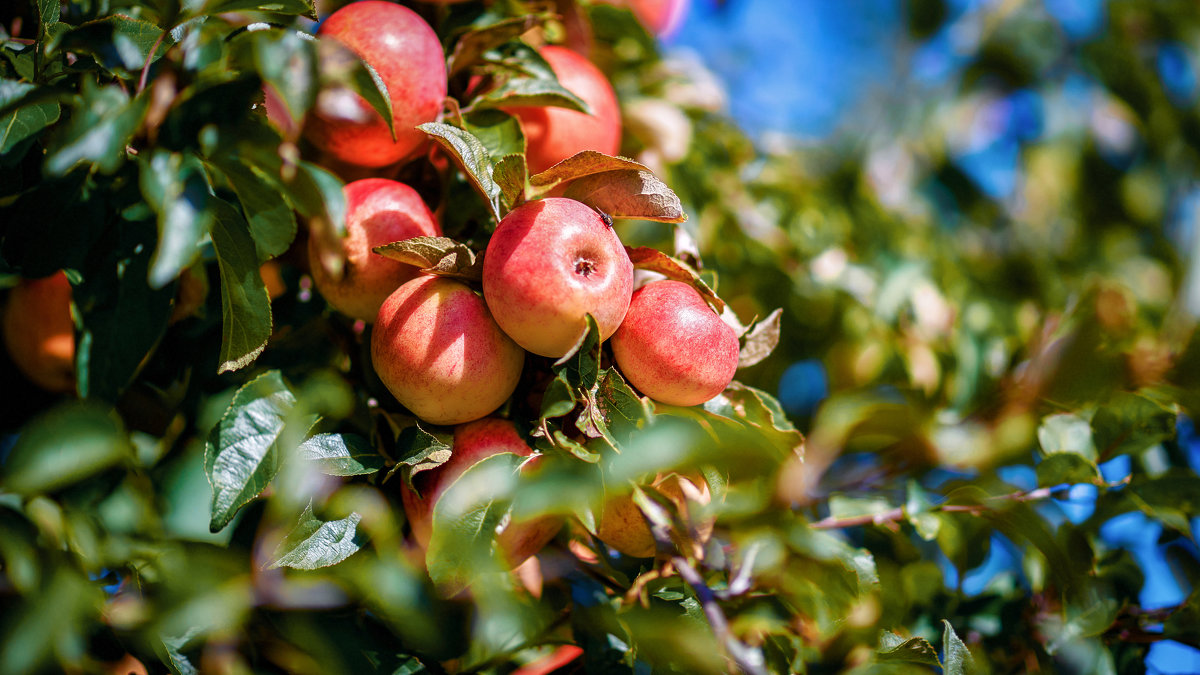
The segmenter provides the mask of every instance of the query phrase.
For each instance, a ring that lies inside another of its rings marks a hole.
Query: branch
[[[839,529],[873,524],[880,525],[902,521],[907,518],[905,507],[897,507],[883,512],[842,518],[830,516],[810,524],[811,529]],[[991,503],[1002,502],[1018,502],[1033,501],[1050,498],[1055,490],[1049,486],[1028,491],[1023,491],[989,497],[987,501]],[[934,507],[930,510],[938,510],[948,513],[968,513],[977,515],[991,509],[990,504],[948,504]]]
[[[728,622],[714,594],[697,571],[683,557],[675,556],[671,558],[672,564],[686,583],[693,588],[714,632],[730,656],[742,672],[754,675],[767,674],[762,662],[763,658],[760,651],[744,644],[734,637],[729,629]]]

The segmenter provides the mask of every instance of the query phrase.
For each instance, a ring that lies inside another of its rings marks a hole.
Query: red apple
[[[491,417],[457,426],[454,431],[452,455],[447,462],[434,469],[418,473],[412,480],[420,495],[405,487],[402,492],[402,503],[415,537],[422,548],[427,549],[430,541],[433,508],[441,494],[470,467],[488,457],[502,453],[512,453],[529,458],[533,453],[510,421]],[[561,518],[544,517],[527,522],[505,524],[498,537],[498,542],[508,563],[515,566],[540,550],[555,536],[562,524]],[[535,470],[539,461],[535,458],[522,466],[522,473]]]
[[[592,150],[615,156],[619,152],[621,137],[621,118],[619,104],[615,93],[602,72],[583,56],[566,48],[551,45],[542,48],[539,53],[548,62],[562,86],[586,102],[592,108],[592,115],[560,107],[541,107],[523,106],[504,109],[518,119],[527,142],[526,157],[530,174],[536,174],[571,156],[585,150]]]
[[[633,286],[633,266],[614,230],[592,208],[572,199],[549,198],[520,205],[504,218],[492,236],[484,256],[483,289],[486,301],[501,328],[525,349],[543,356],[559,357],[566,353],[584,333],[587,313],[596,318],[604,340],[616,331],[628,309]]]
[[[39,387],[52,392],[64,393],[75,391],[75,343],[74,324],[70,310],[72,288],[65,274],[61,271],[52,275],[36,279],[22,279],[9,293],[3,316],[3,337],[10,356],[17,367],[29,380]]]
[[[319,292],[335,309],[348,316],[368,322],[374,321],[384,300],[399,286],[417,276],[417,268],[374,253],[371,248],[416,236],[440,236],[441,229],[429,208],[411,187],[390,179],[368,178],[349,183],[345,187],[347,213],[346,236],[341,240],[345,263],[341,279],[335,279],[320,261],[320,245],[317,237],[310,237],[308,245],[309,261],[314,282]]]
[[[408,8],[381,0],[363,0],[346,6],[330,15],[320,26],[317,35],[335,39],[351,49],[376,70],[387,87],[392,106],[396,140],[392,141],[386,123],[363,98],[344,90],[324,91],[306,126],[306,135],[319,148],[345,162],[370,167],[383,167],[410,157],[422,146],[426,138],[415,126],[437,119],[447,92],[447,75],[443,50],[436,33],[421,17]]]
[[[461,282],[441,277],[423,276],[403,284],[386,299],[379,311],[371,337],[371,357],[378,376],[395,398],[422,420],[435,424],[454,425],[481,418],[495,410],[512,394],[519,380],[525,353],[497,326],[482,298]]]
[[[706,402],[723,391],[733,378],[739,359],[738,337],[692,286],[683,282],[667,280],[652,282],[638,289],[634,294],[624,321],[614,335],[611,343],[616,364],[632,385],[652,399],[672,405],[691,406]]]

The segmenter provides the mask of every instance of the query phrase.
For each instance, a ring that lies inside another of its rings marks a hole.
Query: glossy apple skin
[[[523,106],[504,109],[517,118],[526,138],[526,158],[530,174],[539,173],[567,158],[585,150],[592,150],[615,156],[620,151],[621,131],[621,118],[619,105],[615,92],[602,72],[583,56],[566,48],[551,45],[543,47],[539,52],[547,61],[563,86],[587,103],[592,109],[592,115],[560,107],[539,107]]]
[[[65,274],[61,271],[46,277],[35,279],[23,279],[9,292],[3,315],[3,335],[5,344],[15,365],[35,385],[50,392],[66,393],[75,391],[75,343],[74,324],[70,311],[72,288]]]
[[[651,557],[655,555],[657,545],[649,525],[640,509],[628,493],[607,499],[599,515],[596,536],[607,545],[623,554],[635,557]],[[683,482],[690,483],[690,491],[700,504],[707,504],[712,498],[706,481],[699,476],[687,477],[672,474],[655,480],[651,485],[673,502],[682,514],[686,514],[688,501]],[[701,545],[711,536],[714,521],[708,520],[698,525],[696,534]]]
[[[369,167],[383,167],[410,157],[424,145],[425,135],[414,127],[420,124],[434,121],[440,112],[447,92],[447,75],[442,47],[433,29],[411,9],[382,0],[362,0],[346,6],[331,14],[319,27],[318,36],[335,39],[351,49],[375,69],[387,87],[392,105],[396,139],[393,143],[385,121],[364,99],[356,95],[347,102],[348,114],[333,115],[318,105],[309,118],[305,131],[307,137],[322,150],[344,162]]]
[[[418,236],[440,236],[441,229],[433,214],[415,190],[405,184],[387,179],[370,178],[351,182],[345,186],[347,212],[346,235],[342,240],[345,262],[342,277],[335,280],[320,262],[318,237],[309,237],[308,252],[311,271],[316,288],[332,307],[346,315],[369,323],[374,321],[384,300],[399,286],[417,276],[417,268],[374,253],[371,248]]]
[[[615,231],[603,221],[597,212],[578,201],[562,198],[549,198],[520,205],[503,219],[490,240],[484,257],[483,290],[487,303],[501,328],[526,350],[548,357],[562,357],[577,341],[586,328],[586,314],[595,316],[603,339],[609,338],[621,323],[628,308],[633,286],[633,266]]]
[[[484,417],[500,406],[512,394],[519,380],[525,354],[496,324],[483,300],[465,284],[443,277],[421,276],[400,286],[384,302],[379,311],[371,339],[371,356],[376,373],[395,398],[422,420],[438,425],[454,425]]]
[[[611,345],[617,366],[631,384],[645,395],[659,402],[682,406],[700,405],[721,393],[731,381],[737,368],[739,345],[735,331],[721,320],[693,287],[683,282],[668,280],[652,282],[635,291],[624,321],[612,337]]]
[[[402,492],[402,503],[416,539],[422,549],[428,549],[431,533],[433,508],[442,493],[466,470],[483,459],[501,453],[510,453],[529,458],[534,453],[520,435],[511,421],[490,417],[457,426],[454,431],[452,454],[448,461],[437,468],[418,473],[413,481],[420,495],[405,486]],[[526,522],[508,524],[498,536],[498,542],[507,562],[514,567],[542,549],[561,529],[562,519],[553,517],[545,517]],[[537,457],[522,466],[521,472],[535,471],[539,462]]]

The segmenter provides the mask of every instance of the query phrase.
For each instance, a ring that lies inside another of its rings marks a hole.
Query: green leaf
[[[943,671],[944,675],[967,675],[974,672],[975,668],[973,657],[965,645],[957,635],[949,621],[943,620],[944,629],[943,644],[944,662]]]
[[[268,371],[247,383],[238,390],[221,419],[208,436],[205,454],[205,471],[212,489],[212,507],[210,530],[216,532],[227,526],[237,511],[261,494],[276,474],[282,462],[285,449],[278,446],[288,415],[297,402],[278,371]]]
[[[526,14],[522,16],[505,19],[469,30],[459,37],[447,60],[448,74],[451,78],[464,69],[476,63],[484,53],[511,41],[544,22],[546,17],[533,14]]]
[[[175,290],[173,286],[154,289],[148,284],[148,274],[155,237],[155,226],[148,222],[133,222],[119,219],[106,229],[93,248],[96,253],[87,257],[82,264],[83,282],[74,289],[73,302],[79,313],[80,332],[76,357],[77,386],[81,396],[115,402],[133,380],[148,353],[155,347],[166,330]]]
[[[71,648],[83,654],[86,637],[99,618],[104,594],[68,564],[56,566],[40,593],[23,603],[9,605],[5,611],[5,631],[0,641],[0,673],[28,673],[52,670],[50,661],[58,650]]]
[[[326,433],[311,437],[299,446],[298,455],[301,459],[316,462],[324,474],[335,476],[346,476],[368,475],[376,473],[384,467],[384,459],[365,438],[354,434]]]
[[[571,412],[575,407],[577,400],[574,393],[574,388],[568,380],[565,371],[560,370],[549,384],[543,394],[541,403],[540,418],[543,423],[549,419],[563,416]]]
[[[197,628],[193,628],[178,637],[169,637],[163,636],[160,640],[161,648],[160,656],[174,675],[198,675],[199,671],[192,665],[190,661],[182,652],[187,643],[200,632]]]
[[[487,150],[491,157],[502,157],[514,154],[523,154],[526,150],[526,140],[519,122],[516,117],[499,110],[482,110],[472,112],[464,116],[463,121],[465,130],[474,135]]]
[[[430,136],[447,151],[467,176],[473,186],[483,199],[489,210],[490,214],[497,223],[500,219],[500,189],[493,179],[494,166],[487,150],[478,139],[469,132],[450,125],[438,123],[425,123],[416,127]]]
[[[1096,448],[1100,451],[1101,458],[1106,459],[1119,454],[1136,454],[1155,444],[1174,438],[1176,417],[1175,412],[1161,403],[1143,394],[1123,392],[1118,394],[1108,403],[1099,409],[1092,418],[1092,426]]]
[[[494,550],[496,528],[510,508],[512,495],[517,483],[517,470],[523,458],[511,453],[502,453],[482,459],[462,473],[440,496],[433,509],[430,542],[426,557],[427,568],[432,581],[449,594],[466,587],[483,572],[504,569]]]
[[[655,221],[669,223],[679,223],[688,220],[678,197],[664,182],[648,171],[619,170],[588,175],[572,180],[562,196],[581,202],[614,218],[624,218]]]
[[[37,0],[36,4],[38,10],[39,28],[39,34],[44,35],[50,26],[55,23],[59,22],[61,18],[62,4],[62,0]]]
[[[476,109],[528,107],[560,107],[592,115],[591,109],[586,102],[564,87],[555,79],[528,77],[514,77],[507,80],[497,87],[471,102]]]
[[[359,550],[361,546],[356,540],[356,528],[362,516],[354,512],[345,518],[333,521],[322,521],[313,516],[311,502],[301,515],[296,526],[281,543],[272,556],[275,560],[266,568],[289,567],[296,569],[313,570],[338,564]]]
[[[906,640],[893,632],[885,630],[881,636],[879,645],[874,655],[875,662],[889,664],[896,663],[913,664],[935,668],[941,667],[936,650],[928,641],[920,637],[914,637]]]
[[[231,44],[234,60],[252,67],[262,79],[265,85],[271,87],[283,102],[296,127],[315,103],[319,87],[317,48],[315,38],[308,34],[297,30],[269,28],[260,30],[248,30],[232,39]],[[249,54],[239,51],[248,48]]]
[[[212,204],[213,215],[212,240],[220,271],[223,329],[218,373],[241,369],[252,362],[265,348],[271,336],[272,322],[270,299],[260,272],[253,239],[245,221],[236,209],[224,201],[213,199]]]
[[[45,169],[51,175],[63,175],[82,162],[91,162],[103,173],[113,173],[126,158],[126,149],[145,114],[149,98],[142,95],[132,100],[120,87],[113,85],[102,87],[85,78],[80,96],[75,101],[69,121],[52,136],[47,151]]]
[[[907,487],[907,497],[904,509],[905,516],[923,540],[930,541],[936,539],[943,521],[932,511],[934,506],[917,480],[909,480]]]
[[[292,207],[277,188],[277,184],[259,168],[241,161],[232,160],[208,164],[216,167],[228,180],[237,195],[254,241],[259,263],[280,255],[289,248],[297,233],[297,224]]]
[[[102,406],[86,402],[72,402],[53,409],[36,418],[24,427],[0,473],[0,483],[5,491],[27,496],[52,491],[78,482],[110,467],[133,458],[132,447],[119,422]]]
[[[626,382],[616,368],[609,368],[601,373],[595,401],[615,440],[619,443],[623,443],[648,424],[652,417],[652,413],[649,401],[638,396]]]
[[[390,469],[384,480],[388,480],[399,470],[407,487],[417,492],[411,478],[419,472],[435,468],[449,460],[452,449],[452,440],[447,437],[441,437],[423,430],[417,422],[401,430],[396,442],[397,464]]]
[[[49,52],[67,52],[87,54],[95,59],[102,67],[120,77],[130,77],[141,70],[153,48],[152,63],[163,56],[170,45],[170,37],[164,29],[148,21],[117,14],[84,23],[60,34],[48,47]]]
[[[1050,487],[1064,484],[1095,483],[1101,480],[1101,475],[1095,463],[1078,454],[1066,453],[1059,453],[1051,455],[1038,464],[1036,471],[1039,487]]]
[[[1061,413],[1046,416],[1039,427],[1037,433],[1040,446],[1044,454],[1072,453],[1090,461],[1095,461],[1097,457],[1096,449],[1092,441],[1092,430],[1088,421],[1076,415],[1068,413]]]
[[[599,381],[600,369],[600,348],[601,344],[600,331],[594,318],[589,314],[585,316],[586,328],[577,341],[554,365],[556,369],[560,368],[566,373],[568,382],[574,387],[587,391],[593,389]]]
[[[510,210],[524,203],[527,174],[527,168],[524,154],[511,154],[503,156],[496,164],[494,171],[494,178],[501,191],[502,202],[506,208]]]
[[[467,246],[445,237],[418,236],[408,239],[372,248],[375,253],[416,267],[425,273],[477,282],[482,281],[482,258],[478,258]]]
[[[392,100],[386,85],[375,69],[351,50],[334,40],[318,40],[319,71],[323,86],[343,86],[362,97],[385,120],[394,141],[395,133]]]
[[[150,265],[148,278],[151,288],[161,288],[178,277],[182,270],[192,265],[198,259],[203,241],[207,238],[213,225],[214,215],[212,189],[200,160],[195,155],[157,151],[147,160],[140,160],[140,183],[143,196],[158,215],[159,240]]]
[[[6,507],[0,507],[0,562],[3,566],[7,579],[18,594],[27,595],[35,591],[40,583],[42,570],[39,558],[38,534],[33,524],[14,510]],[[0,485],[3,479],[0,475]]]
[[[215,15],[232,12],[252,11],[288,15],[301,16],[314,20],[318,18],[313,0],[207,0],[197,15]]]
[[[1179,532],[1191,537],[1190,518],[1200,515],[1200,478],[1191,473],[1180,472],[1146,480],[1138,480],[1130,485],[1129,493],[1135,504],[1146,514]]]
[[[52,95],[47,92],[48,88],[40,87],[13,80],[0,80],[0,155],[6,154],[23,141],[37,134],[58,120],[60,115],[60,108],[57,102],[43,103],[35,102],[46,97],[57,99],[63,96],[56,91]]]

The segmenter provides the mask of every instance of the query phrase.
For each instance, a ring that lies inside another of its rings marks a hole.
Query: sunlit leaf
[[[879,646],[874,655],[874,661],[881,663],[908,663],[940,669],[941,665],[936,649],[926,640],[920,637],[914,637],[906,640],[893,632],[885,630],[881,635]]]
[[[329,433],[315,435],[302,443],[296,452],[299,458],[317,463],[321,471],[331,476],[353,476],[374,474],[384,467],[384,459],[369,443],[365,438],[352,434]]]
[[[662,274],[669,279],[683,282],[692,285],[710,305],[719,312],[724,309],[725,304],[695,270],[688,265],[656,249],[648,247],[632,247],[626,246],[626,250],[635,268]]]
[[[356,528],[362,516],[354,512],[345,518],[333,521],[322,521],[313,516],[311,503],[301,515],[298,523],[276,550],[269,568],[284,567],[307,570],[313,570],[338,564],[359,550],[360,544],[356,542]]]
[[[782,313],[782,309],[776,309],[765,318],[758,322],[744,335],[741,348],[739,354],[738,369],[755,365],[766,359],[774,350],[780,339],[780,328]]]
[[[482,261],[466,246],[446,237],[420,236],[372,248],[375,253],[416,267],[426,273],[477,282],[482,281]]]
[[[239,509],[261,494],[276,474],[284,458],[285,449],[278,445],[288,414],[297,402],[278,371],[269,371],[251,381],[238,390],[221,420],[211,431],[207,440],[205,459],[205,470],[213,490],[210,529],[215,532],[225,527]]]
[[[677,196],[665,183],[648,171],[619,170],[591,174],[572,180],[562,195],[586,204],[615,218],[628,218],[673,223],[685,222],[687,217]]]

